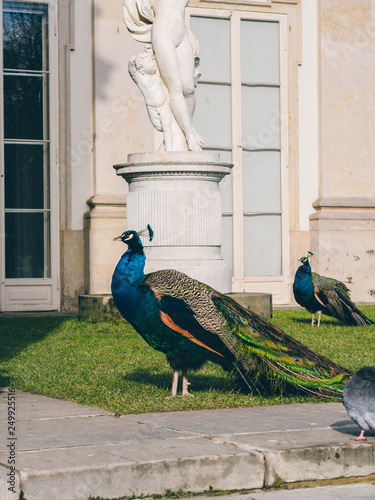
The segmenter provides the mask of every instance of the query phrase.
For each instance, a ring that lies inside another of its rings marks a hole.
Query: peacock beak
[[[119,236],[114,238],[113,241],[122,241],[122,235]]]

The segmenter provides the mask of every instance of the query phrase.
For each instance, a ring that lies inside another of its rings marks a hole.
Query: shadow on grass
[[[4,363],[16,356],[30,345],[39,342],[49,335],[54,329],[59,327],[62,323],[66,321],[66,317],[58,317],[50,316],[48,317],[12,317],[0,318],[0,363]],[[11,380],[8,374],[4,369],[0,369],[0,387],[8,386]]]
[[[218,392],[227,392],[231,390],[242,391],[246,394],[249,392],[248,388],[239,380],[230,374],[223,371],[222,376],[198,373],[193,372],[188,375],[188,379],[194,392],[205,392],[209,389]],[[137,369],[125,375],[123,380],[153,385],[161,389],[170,391],[172,383],[172,369],[170,374],[164,373],[156,373],[152,372],[148,369]]]
[[[288,320],[296,324],[306,325],[310,325],[313,329],[317,327],[317,318],[316,316],[314,326],[311,326],[311,315],[310,318],[302,318],[296,317],[288,318]],[[326,316],[324,317],[322,316],[320,325],[329,325],[333,326],[335,325],[339,325],[340,323],[337,319],[332,319]]]

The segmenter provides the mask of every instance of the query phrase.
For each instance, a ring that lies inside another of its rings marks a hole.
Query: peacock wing
[[[158,301],[160,309],[160,319],[166,326],[195,344],[206,350],[207,358],[219,364],[228,370],[233,362],[233,356],[218,334],[221,327],[220,316],[210,298],[212,288],[191,278],[183,273],[173,270],[162,270],[150,274],[145,277],[142,285],[150,288]]]
[[[344,321],[345,316],[344,312],[338,291],[335,287],[335,282],[338,280],[327,278],[316,273],[312,273],[312,280],[314,287],[314,295],[321,307],[322,312],[327,315],[335,317],[340,320]],[[339,288],[340,293],[345,293],[340,290]]]

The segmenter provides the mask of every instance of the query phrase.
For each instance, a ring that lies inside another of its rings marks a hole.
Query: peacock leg
[[[178,370],[174,370],[173,372],[173,376],[171,393],[170,399],[176,397],[177,394],[178,382],[179,373]]]
[[[314,326],[314,313],[312,313],[312,317],[311,326]]]
[[[182,392],[182,396],[194,396],[188,392],[188,386],[191,384],[188,382],[187,375],[186,371],[183,371]]]
[[[320,325],[321,315],[322,311],[319,310],[318,313],[318,320],[317,327],[321,326]]]
[[[355,438],[353,439],[357,441],[362,440],[367,440],[365,436],[364,437],[364,432],[366,431],[362,430],[360,434],[357,438]]]

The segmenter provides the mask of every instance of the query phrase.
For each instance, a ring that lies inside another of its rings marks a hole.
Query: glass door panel
[[[4,142],[5,258],[5,279],[35,279],[51,277],[51,233],[49,157],[49,115],[48,102],[49,98],[48,31],[48,4],[25,2],[3,1],[3,63]]]
[[[280,91],[278,87],[256,86],[247,86],[242,84],[242,143],[244,148],[280,148]]]
[[[7,212],[5,215],[5,224],[6,238],[5,242],[6,268],[6,278],[10,279],[41,278],[51,278],[50,254],[49,250],[50,246],[50,234],[49,229],[50,225],[49,214],[41,212],[37,213],[33,212]]]
[[[201,63],[201,76],[200,81],[231,81],[231,69],[230,20],[217,18],[205,17],[198,17],[192,16],[190,25],[192,31],[199,42],[199,56]]]
[[[231,146],[231,89],[230,85],[218,84],[209,84],[203,83],[198,86],[196,94],[196,109],[194,117],[194,123],[197,124],[197,130],[203,137],[205,141],[204,146]],[[218,125],[213,127],[213,123]]]
[[[231,19],[205,16],[190,16],[190,28],[199,41],[199,55],[201,63],[201,75],[196,93],[197,99],[194,121],[196,130],[202,135],[205,141],[203,149],[219,153],[221,161],[232,163],[232,72]],[[224,177],[220,184],[222,211],[222,242],[221,253],[227,265],[233,269],[233,195],[232,175]]]
[[[247,187],[243,191],[243,208],[244,212],[257,212],[276,211],[281,212],[281,186],[280,151],[243,151],[243,184]]]
[[[47,35],[47,15],[48,8],[46,4],[23,2],[19,2],[3,1],[3,62],[4,68],[34,71],[41,71],[44,69],[48,59],[48,46],[46,45]]]
[[[4,73],[4,137],[7,139],[43,140],[43,119],[44,121],[43,96],[44,78],[40,76],[29,76],[25,74],[15,76],[14,74]]]
[[[279,23],[265,21],[241,19],[241,53],[242,151],[243,266],[245,277],[266,276],[278,276],[282,274],[282,233],[281,229],[282,205],[281,176],[280,75]]]
[[[244,237],[244,272],[246,276],[275,276],[280,275],[282,271],[281,264],[282,260],[281,245],[281,215],[277,214],[256,214],[251,215],[244,215],[243,223]]]
[[[279,83],[280,78],[279,33],[279,23],[275,22],[251,20],[241,19],[241,77],[243,82]]]
[[[5,144],[4,153],[5,179],[6,177],[5,190],[5,209],[43,209],[45,204],[44,181],[44,145],[12,144]]]
[[[282,189],[287,147],[287,141],[282,125],[286,107],[286,94],[281,92],[281,81],[286,73],[284,40],[280,33],[286,33],[287,23],[282,15],[243,12],[239,10],[222,11],[215,17],[212,9],[200,16],[195,8],[190,17],[192,31],[199,41],[202,74],[197,87],[197,103],[194,121],[196,130],[202,134],[205,140],[204,149],[220,152],[222,161],[233,161],[234,167],[232,175],[221,182],[222,224],[223,243],[222,253],[228,265],[235,269],[234,282],[235,291],[252,291],[254,283],[257,290],[264,285],[273,293],[274,283],[278,291],[282,289],[286,280],[283,274],[283,228],[286,232],[287,224],[283,221],[287,210],[286,196]]]

